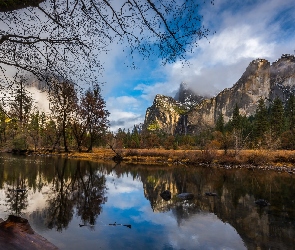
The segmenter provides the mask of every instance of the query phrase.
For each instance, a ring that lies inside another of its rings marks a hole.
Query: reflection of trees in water
[[[164,211],[171,210],[180,226],[185,220],[189,220],[194,214],[202,212],[216,214],[219,219],[232,225],[241,236],[249,249],[253,249],[257,247],[264,249],[275,246],[279,249],[286,249],[292,245],[295,237],[295,199],[293,198],[295,191],[295,183],[292,175],[284,173],[280,174],[273,172],[255,171],[242,169],[238,170],[232,169],[232,170],[208,168],[204,168],[200,167],[191,169],[186,167],[166,170],[151,170],[148,174],[144,171],[138,171],[137,176],[146,176],[142,179],[145,190],[145,195],[151,202],[152,207],[154,211]],[[170,187],[176,187],[176,191],[172,192],[173,198],[167,202],[160,197],[160,193],[165,190],[163,183],[167,183],[170,179]],[[190,192],[194,194],[196,198],[191,201],[182,201],[175,198],[176,194],[182,192]],[[265,199],[271,203],[270,207],[260,207],[256,205],[254,201],[258,199]],[[205,196],[205,192],[213,192],[218,193],[216,197]],[[153,179],[148,177],[153,175]]]
[[[19,174],[14,170],[13,170],[11,174],[11,178],[9,182],[7,183],[8,187],[5,191],[6,198],[6,202],[8,207],[8,211],[10,211],[10,214],[17,215],[15,216],[20,216],[23,211],[27,208],[28,204],[27,197],[28,199],[27,189],[26,191],[27,185],[27,181],[23,173]]]
[[[90,163],[58,158],[13,157],[9,156],[0,158],[0,183],[1,187],[7,186],[5,193],[8,210],[13,214],[18,215],[25,211],[28,205],[28,192],[16,192],[15,188],[26,189],[33,193],[37,190],[40,192],[44,186],[51,186],[51,190],[47,203],[48,205],[42,213],[49,228],[55,228],[59,230],[66,228],[73,217],[75,206],[78,217],[80,216],[83,224],[87,224],[94,225],[96,220],[102,209],[101,205],[106,202],[105,193],[105,179],[104,174],[109,172],[105,167],[95,163]]]
[[[99,176],[98,173],[94,173],[91,165],[87,162],[88,167],[88,171],[86,174],[82,174],[79,160],[77,164],[76,176],[76,180],[77,192],[75,192],[74,198],[76,202],[77,213],[81,218],[83,225],[88,225],[86,224],[94,225],[96,220],[102,209],[101,204],[105,203],[106,199],[104,196],[106,187],[105,184],[106,181],[104,176]]]
[[[67,227],[72,218],[73,214],[73,208],[74,204],[73,197],[73,188],[71,181],[66,174],[67,170],[67,160],[65,159],[62,164],[55,166],[56,173],[52,183],[52,196],[48,199],[47,218],[47,224],[48,228],[55,228],[59,231]]]
[[[131,168],[126,165],[116,167],[80,161],[49,158],[45,158],[37,163],[33,160],[28,164],[22,160],[17,163],[1,162],[0,179],[2,187],[7,185],[14,190],[18,185],[31,190],[42,189],[43,185],[52,185],[52,193],[48,200],[48,209],[44,210],[40,216],[47,218],[48,226],[61,230],[67,226],[72,218],[76,207],[76,213],[81,219],[83,225],[94,225],[97,218],[102,211],[101,205],[106,201],[105,194],[105,179],[104,174],[115,173],[118,178],[125,175],[131,175],[134,179],[142,181],[146,198],[150,201],[153,210],[161,212],[171,210],[180,224],[185,220],[189,220],[191,216],[201,211],[214,213],[223,221],[231,224],[239,233],[247,244],[247,247],[252,248],[251,242],[257,242],[261,246],[266,246],[268,241],[279,242],[282,247],[282,242],[286,242],[286,247],[292,237],[295,238],[295,201],[293,197],[295,192],[295,185],[294,176],[284,173],[280,174],[269,171],[230,170],[196,167],[198,168],[178,167],[174,168],[160,167],[145,167],[135,166]],[[16,200],[13,192],[9,191],[10,210],[22,212],[25,207],[27,196],[18,197],[18,201],[24,199],[24,205],[18,203],[16,208]],[[191,192],[195,195],[195,199],[189,202],[183,202],[175,199],[175,195],[181,192]],[[260,208],[255,205],[254,200],[263,198],[269,201],[272,206],[265,208]],[[160,197],[160,193],[167,189],[170,190],[174,196],[168,203]],[[218,197],[206,197],[204,192],[216,192]]]
[[[23,213],[21,212],[26,209],[28,205],[28,201],[27,200],[28,196],[27,191],[23,190],[19,191],[18,189],[14,188],[9,188],[5,191],[6,197],[6,202],[8,206],[8,210],[11,212],[9,213],[18,216],[19,216]]]
[[[71,161],[64,159],[61,165],[56,165],[56,174],[52,184],[52,195],[48,201],[47,222],[48,228],[55,228],[59,231],[67,227],[73,216],[75,205],[77,209],[77,215],[80,216],[84,224],[94,225],[97,217],[101,212],[101,205],[105,202],[106,198],[104,197],[105,191],[105,179],[103,175],[102,176],[97,172],[95,172],[90,164],[81,168],[81,162],[77,160],[76,169],[71,165]]]

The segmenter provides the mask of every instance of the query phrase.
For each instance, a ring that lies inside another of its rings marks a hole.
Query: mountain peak
[[[181,131],[186,131],[193,134],[199,132],[204,128],[214,127],[218,117],[222,114],[226,123],[231,117],[236,104],[239,108],[240,114],[248,116],[253,115],[257,109],[258,100],[262,97],[270,102],[278,96],[284,104],[291,94],[295,92],[295,59],[294,55],[287,54],[283,54],[281,58],[276,61],[272,64],[267,60],[258,58],[249,63],[249,65],[239,80],[230,88],[222,90],[219,94],[211,98],[207,98],[197,94],[185,83],[181,83],[177,94],[174,99],[170,97],[156,96],[153,106],[147,110],[145,122],[145,127],[148,127],[148,123],[156,120],[160,125],[164,120],[165,127],[170,129],[163,130],[168,133],[177,133],[180,122],[182,127]],[[155,101],[161,97],[165,105],[159,104],[155,106]]]

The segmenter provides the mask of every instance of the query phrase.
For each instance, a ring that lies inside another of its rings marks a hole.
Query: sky
[[[229,88],[236,83],[252,60],[263,57],[272,63],[280,58],[282,54],[294,54],[295,48],[295,0],[247,0],[243,1],[229,0],[215,0],[213,4],[201,4],[200,13],[203,17],[202,24],[211,31],[209,36],[200,40],[197,47],[185,55],[189,62],[183,66],[182,61],[176,60],[175,62],[163,65],[160,59],[150,58],[143,58],[136,54],[136,69],[129,68],[131,60],[124,51],[123,45],[114,44],[110,46],[109,51],[107,55],[102,54],[100,58],[104,66],[104,73],[100,80],[105,83],[102,87],[102,94],[106,102],[107,108],[110,113],[110,130],[116,132],[119,128],[132,129],[135,124],[144,123],[146,109],[152,105],[155,95],[160,94],[174,97],[181,83],[184,82],[199,95],[214,96],[225,88]]]

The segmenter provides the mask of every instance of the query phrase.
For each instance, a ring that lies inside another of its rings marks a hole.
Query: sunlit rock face
[[[206,98],[199,96],[188,89],[182,83],[178,96],[178,103],[168,96],[163,99],[169,100],[169,103],[173,103],[172,113],[169,113],[171,109],[163,108],[168,105],[166,102],[162,108],[161,103],[157,101],[159,95],[156,96],[154,103],[146,112],[145,127],[147,128],[153,121],[157,121],[160,128],[169,133],[188,133],[195,134],[206,128],[214,127],[219,115],[223,114],[225,122],[228,122],[232,115],[234,109],[236,105],[239,107],[240,114],[248,116],[255,114],[259,98],[265,99],[267,105],[278,96],[284,103],[289,98],[290,94],[295,92],[295,59],[294,55],[283,55],[280,59],[271,64],[266,59],[256,59],[251,62],[239,80],[231,88],[225,89],[214,97],[210,98]],[[173,116],[174,119],[167,119]]]
[[[161,129],[163,131],[169,134],[173,134],[177,123],[180,118],[180,109],[179,111],[180,104],[176,100],[171,97],[169,97],[162,95],[156,95],[152,106],[148,108],[146,112],[144,125],[143,127],[144,129],[153,130]]]
[[[177,94],[174,98],[158,94],[155,98],[152,106],[147,109],[143,129],[153,130],[160,129],[165,132],[170,134],[179,133],[184,133],[186,129],[186,117],[183,116],[192,108],[201,103],[205,98],[205,97],[196,94],[191,90],[187,87],[185,83],[181,83],[179,90]]]

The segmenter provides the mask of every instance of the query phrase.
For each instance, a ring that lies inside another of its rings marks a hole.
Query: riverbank
[[[122,162],[130,164],[146,164],[153,165],[157,164],[176,165],[186,165],[190,166],[197,165],[204,165],[221,167],[226,168],[238,168],[243,167],[248,168],[271,169],[279,171],[291,171],[295,173],[295,151],[281,150],[269,151],[271,150],[241,150],[237,152],[233,150],[228,150],[226,154],[223,150],[175,150],[153,149],[116,149],[116,154],[112,149],[96,148],[90,153],[86,152],[52,153],[53,155],[57,154],[63,157],[72,158],[95,161],[109,161],[120,156]]]

